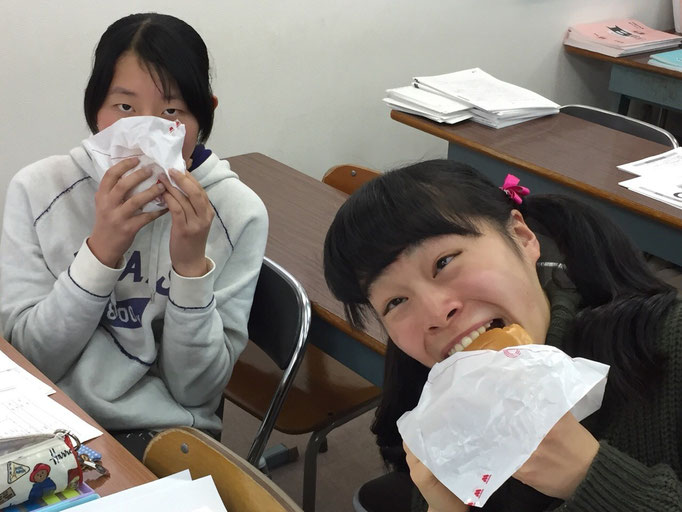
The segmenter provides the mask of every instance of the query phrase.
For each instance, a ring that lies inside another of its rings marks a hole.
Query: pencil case
[[[57,431],[53,434],[32,435],[0,439],[0,509],[26,502],[38,501],[43,495],[62,491],[68,488],[75,489],[83,482],[83,475],[77,452],[80,443],[73,435],[63,431]]]

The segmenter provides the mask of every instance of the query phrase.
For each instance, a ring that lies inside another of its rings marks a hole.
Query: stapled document
[[[546,115],[558,113],[559,105],[535,92],[498,79],[478,68],[473,68],[441,75],[414,77],[412,87],[404,87],[387,90],[387,96],[383,101],[393,108],[426,117],[433,120],[451,124],[470,117],[474,121],[495,128],[501,128]]]
[[[675,149],[637,161],[617,166],[621,170],[632,173],[639,177],[619,182],[620,185],[635,192],[678,208],[682,208],[682,148]]]

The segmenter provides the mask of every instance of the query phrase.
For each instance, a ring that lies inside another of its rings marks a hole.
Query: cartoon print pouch
[[[76,452],[81,443],[73,436],[65,431],[57,431],[53,434],[43,434],[0,439],[0,509],[28,501],[34,501],[49,493],[62,491],[68,488],[76,488],[83,480],[82,470]]]

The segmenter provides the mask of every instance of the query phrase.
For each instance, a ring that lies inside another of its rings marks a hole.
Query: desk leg
[[[586,194],[530,172],[513,167],[500,161],[455,144],[449,144],[448,151],[448,159],[465,163],[475,168],[484,174],[496,184],[502,184],[507,173],[513,173],[521,180],[521,184],[530,188],[532,194],[541,193],[556,193],[572,196],[590,205],[603,213],[623,229],[640,249],[682,266],[682,233],[669,225],[657,222],[650,218],[639,215],[629,210]]]
[[[383,386],[384,357],[363,344],[337,329],[313,313],[309,334],[310,341],[328,354],[378,387]]]
[[[618,108],[618,112],[619,114],[627,116],[629,111],[630,102],[630,98],[629,97],[625,95],[621,95],[620,98]]]
[[[619,113],[626,114],[620,110],[623,106],[623,97],[638,99],[646,103],[660,106],[665,109],[682,110],[682,81],[677,78],[621,65],[612,64],[609,85],[610,90],[621,95],[621,104],[619,108]]]

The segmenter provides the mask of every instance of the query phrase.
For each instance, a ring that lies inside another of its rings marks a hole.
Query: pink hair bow
[[[513,200],[517,204],[522,204],[522,196],[527,196],[531,191],[526,187],[519,185],[520,180],[515,176],[511,174],[507,174],[503,185],[499,188],[505,192],[509,198]]]

